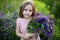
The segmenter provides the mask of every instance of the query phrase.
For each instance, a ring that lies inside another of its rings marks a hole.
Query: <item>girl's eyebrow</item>
[[[23,9],[26,10],[28,9]]]
[[[23,9],[26,10],[28,9]]]
[[[28,10],[28,9],[24,9],[24,10]],[[29,9],[29,10],[33,10],[31,9]]]

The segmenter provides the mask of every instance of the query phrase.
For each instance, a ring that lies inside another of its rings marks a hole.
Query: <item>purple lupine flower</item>
[[[44,26],[45,29],[49,32],[50,32],[49,25],[50,24],[45,23]]]
[[[6,28],[6,24],[4,22],[3,28]]]
[[[44,16],[40,13],[37,13],[36,16],[38,18],[40,18]]]
[[[49,17],[45,16],[41,18],[37,18],[36,21],[40,23],[44,23],[43,22],[48,20],[48,18]]]
[[[0,18],[2,18],[4,15],[5,14],[0,14]]]
[[[44,27],[46,28],[43,30],[44,35],[47,37],[52,37],[54,32],[54,23],[52,19],[49,19],[49,22],[46,22],[44,23],[45,24]],[[49,24],[47,25],[47,24]],[[46,24],[45,23],[46,23]]]
[[[51,36],[53,32],[52,30],[52,33],[50,29],[52,28],[49,28],[54,24],[52,19],[48,19],[50,18],[50,16],[46,16],[40,17],[41,16],[39,14],[36,16],[39,16],[36,20],[38,22],[44,25],[44,30],[43,31],[46,36],[50,36],[49,35]],[[46,22],[49,20],[50,20],[50,22]],[[49,25],[49,23],[50,23],[50,24]],[[51,26],[50,25],[51,23]]]
[[[55,21],[56,19],[51,17],[51,15],[46,15],[49,19],[50,20]]]
[[[48,38],[53,36],[53,32],[49,32],[45,29],[44,31],[43,29],[43,34]]]
[[[10,21],[10,24],[9,22],[11,28],[13,25]]]
[[[4,23],[3,26],[4,28],[8,27],[9,23],[9,20],[4,19]]]
[[[38,38],[38,34],[36,29],[34,27],[35,38],[37,39]]]
[[[55,21],[50,20],[50,22],[48,22],[52,25],[54,22]]]

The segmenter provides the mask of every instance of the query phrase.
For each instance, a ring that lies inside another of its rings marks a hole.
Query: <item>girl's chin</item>
[[[30,16],[24,16],[24,18],[30,18]]]

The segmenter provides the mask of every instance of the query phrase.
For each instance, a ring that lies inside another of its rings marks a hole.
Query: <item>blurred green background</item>
[[[20,8],[21,3],[25,0],[0,0],[0,40],[19,40],[20,38],[16,36],[15,29],[16,31],[16,20],[18,17],[18,15]],[[44,15],[50,14],[53,15],[56,19],[55,25],[54,29],[55,29],[53,40],[60,40],[60,13],[59,15],[60,11],[60,0],[34,0],[35,7],[37,11],[38,12],[42,13]]]

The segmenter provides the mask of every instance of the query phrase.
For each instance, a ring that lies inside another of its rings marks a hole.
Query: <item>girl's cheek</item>
[[[31,14],[32,16],[32,13]]]
[[[30,12],[30,15],[32,15],[32,12]]]
[[[25,14],[25,11],[23,11],[23,14]]]

